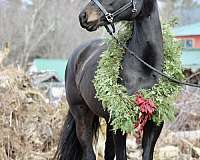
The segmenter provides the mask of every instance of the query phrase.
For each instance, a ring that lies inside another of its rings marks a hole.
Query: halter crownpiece
[[[107,11],[104,7],[99,1],[100,0],[92,0],[99,8],[103,13],[104,14],[106,19],[109,23],[112,26],[106,25],[105,26],[105,27],[109,34],[111,34],[115,32],[115,27],[113,21],[116,16],[122,13],[128,9],[128,8],[132,7],[133,9],[132,8],[132,13],[135,14],[137,13],[136,4],[137,3],[133,0],[132,0],[128,3],[117,10],[115,12],[111,13]]]
[[[112,23],[114,18],[115,17],[121,13],[127,10],[128,8],[133,7],[132,12],[134,15],[137,11],[136,6],[136,2],[133,0],[120,8],[116,11],[112,13],[108,12],[104,7],[99,1],[100,0],[92,0],[100,9],[104,14],[106,18],[106,20],[110,23]]]

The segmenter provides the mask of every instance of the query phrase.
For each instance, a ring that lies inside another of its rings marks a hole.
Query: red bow
[[[134,127],[136,128],[137,140],[141,138],[141,135],[148,120],[152,117],[154,112],[155,112],[156,108],[156,106],[153,102],[152,100],[146,100],[143,96],[139,95],[137,95],[135,101],[134,101],[136,105],[140,107],[140,111],[142,114],[139,119],[137,123],[136,123]]]

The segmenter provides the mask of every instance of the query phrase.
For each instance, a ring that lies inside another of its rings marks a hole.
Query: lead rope
[[[114,35],[112,32],[109,32],[109,33],[112,37],[117,43],[120,47],[127,51],[132,55],[139,61],[145,65],[149,68],[151,69],[160,75],[166,78],[170,81],[177,84],[182,85],[189,86],[193,87],[200,88],[200,85],[191,83],[187,83],[187,82],[180,81],[162,72],[149,64],[142,59],[137,55],[136,54],[136,53],[132,51],[125,45],[121,43],[120,42]]]
[[[106,18],[106,20],[110,23],[109,25],[105,25],[105,27],[107,31],[116,41],[118,45],[122,47],[122,48],[130,53],[139,61],[160,75],[166,78],[172,82],[179,84],[195,87],[196,87],[200,88],[200,85],[184,82],[182,82],[164,73],[147,63],[142,59],[138,56],[125,45],[120,43],[118,39],[114,36],[115,30],[115,26],[113,22],[114,17],[119,14],[121,13],[131,6],[133,7],[132,10],[133,15],[137,13],[136,4],[137,3],[133,0],[113,13],[109,13],[102,5],[98,0],[93,0],[93,1],[100,9],[104,14]]]

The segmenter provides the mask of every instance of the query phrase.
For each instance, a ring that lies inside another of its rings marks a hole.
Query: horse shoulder
[[[93,66],[94,67],[96,67],[98,63],[98,60],[100,56],[105,48],[105,46],[103,42],[104,41],[100,39],[96,39],[82,45],[75,50],[72,56],[72,57],[74,56],[73,60],[74,66],[75,80],[77,85],[79,85],[83,77],[86,72],[86,71],[91,72],[91,69],[94,70]],[[89,69],[90,71],[88,71]]]

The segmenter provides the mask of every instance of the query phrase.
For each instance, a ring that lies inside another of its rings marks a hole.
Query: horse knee
[[[115,145],[116,159],[117,160],[127,160],[126,147],[126,139],[127,135],[125,134],[123,135],[121,131],[118,130],[114,136]]]
[[[153,154],[155,145],[160,135],[161,131],[163,127],[163,123],[162,123],[159,125],[156,124],[152,121],[148,121],[148,122],[145,127],[144,130],[143,138],[142,140],[143,156],[143,160],[153,160]]]
[[[108,124],[107,127],[106,136],[105,151],[105,160],[114,160],[115,156],[115,149],[114,138],[113,140],[114,136],[114,135],[111,125]]]
[[[92,125],[92,124],[90,125],[89,123],[89,125],[82,121],[81,123],[81,121],[77,121],[76,124],[76,133],[82,149],[83,153],[83,158],[81,159],[86,160],[96,160],[96,158],[93,148],[92,144],[93,142]]]

